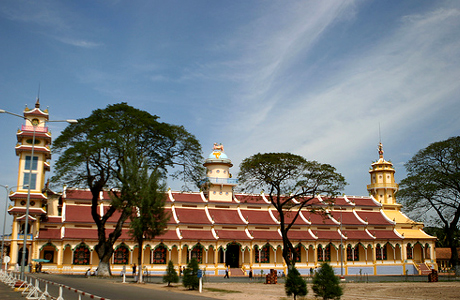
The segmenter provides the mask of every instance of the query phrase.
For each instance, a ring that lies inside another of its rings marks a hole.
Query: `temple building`
[[[267,274],[271,268],[287,272],[282,255],[282,241],[277,213],[264,194],[240,194],[235,192],[238,182],[231,174],[232,163],[221,145],[215,145],[203,163],[207,170],[206,191],[188,192],[167,191],[166,209],[171,216],[165,234],[145,242],[143,249],[139,249],[128,233],[129,221],[125,224],[121,237],[117,241],[111,263],[112,273],[117,274],[127,265],[137,264],[138,256],[142,256],[144,266],[150,274],[163,274],[170,259],[177,267],[185,266],[191,258],[196,258],[207,275],[224,275],[226,266],[230,266],[232,274],[246,274],[251,268],[254,274]],[[337,274],[350,275],[387,275],[422,274],[436,266],[435,238],[424,233],[423,224],[412,221],[401,212],[401,205],[396,202],[395,193],[398,189],[394,176],[395,171],[391,162],[384,160],[383,147],[381,143],[378,149],[379,159],[371,165],[368,196],[339,196],[332,205],[328,205],[320,194],[315,197],[314,206],[326,209],[327,213],[323,216],[304,208],[288,235],[295,248],[296,267],[305,275],[325,261],[330,263]],[[89,268],[96,268],[99,261],[94,248],[97,243],[97,230],[91,215],[91,194],[89,190],[64,187],[58,194],[45,189],[45,172],[50,170],[50,152],[51,135],[44,125],[48,118],[48,110],[42,111],[38,102],[34,109],[25,109],[26,122],[17,133],[18,143],[15,149],[19,159],[18,188],[10,196],[12,203],[8,211],[14,218],[12,234],[8,241],[8,248],[11,259],[10,268],[21,261],[24,234],[27,235],[26,259],[28,264],[32,260],[43,259],[43,271],[66,273],[82,273]],[[109,192],[103,192],[100,196],[99,213],[103,214],[110,205]],[[107,224],[107,233],[115,227],[118,215],[114,214]],[[26,221],[26,204],[29,185],[31,190],[29,216]],[[28,232],[24,232],[24,223],[29,221]],[[35,139],[34,151],[32,156],[33,135]]]

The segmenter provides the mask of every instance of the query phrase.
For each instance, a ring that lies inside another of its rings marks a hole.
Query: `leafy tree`
[[[327,263],[323,263],[320,268],[315,274],[312,281],[312,289],[316,297],[322,297],[324,300],[329,299],[340,299],[343,294],[343,290],[340,284],[339,278],[335,274],[333,268]]]
[[[89,117],[81,119],[73,126],[68,126],[54,142],[53,148],[59,155],[55,168],[55,175],[52,179],[53,183],[62,183],[72,186],[89,188],[92,195],[91,215],[98,228],[98,243],[95,248],[99,258],[98,274],[102,276],[110,276],[110,262],[113,252],[113,245],[121,234],[123,225],[132,213],[133,202],[131,196],[132,192],[126,184],[127,180],[123,162],[130,151],[134,148],[138,156],[144,159],[148,168],[164,174],[176,165],[181,169],[172,175],[176,177],[182,177],[186,180],[194,181],[204,173],[202,164],[201,146],[194,136],[187,132],[183,127],[159,122],[157,116],[153,116],[147,112],[133,108],[125,103],[119,103],[95,110]],[[110,190],[112,197],[109,208],[101,215],[98,210],[99,195],[104,190]],[[118,211],[120,212],[114,229],[110,232],[106,232],[106,223]]]
[[[458,227],[460,216],[460,136],[433,143],[424,149],[417,152],[405,165],[407,172],[407,177],[400,182],[400,189],[397,195],[398,199],[404,204],[407,211],[411,216],[435,216],[436,222],[442,226],[445,232],[445,239],[447,247],[451,249],[452,255],[450,260],[453,267],[459,265],[457,246],[458,248]]]
[[[291,266],[289,269],[287,277],[286,276],[285,289],[286,295],[289,296],[293,295],[295,300],[297,296],[303,296],[307,295],[308,289],[307,291],[307,286],[306,282],[301,276],[299,272],[295,267],[296,266]]]
[[[448,247],[447,239],[446,234],[444,228],[438,227],[431,227],[427,226],[423,228],[424,232],[432,236],[436,236],[437,240],[436,241],[436,247]],[[460,238],[460,231],[458,228],[455,231],[454,236],[455,240]]]
[[[183,286],[189,289],[195,289],[199,287],[199,281],[198,274],[199,266],[198,261],[194,258],[192,258],[187,265],[183,272]]]
[[[152,239],[156,236],[163,234],[170,216],[166,214],[164,207],[166,200],[165,187],[160,182],[160,174],[154,170],[150,175],[146,165],[142,159],[138,159],[136,154],[133,151],[132,154],[125,158],[121,163],[125,165],[123,168],[124,172],[124,181],[122,186],[126,190],[125,195],[129,197],[133,203],[134,207],[133,212],[130,216],[131,221],[129,233],[137,243],[139,249],[143,249],[143,244],[146,239]],[[143,258],[140,252],[138,258],[138,282],[142,282],[142,274]]]
[[[259,153],[248,158],[244,159],[240,166],[240,170],[238,178],[243,190],[253,191],[257,189],[263,189],[268,196],[268,198],[279,214],[280,228],[283,240],[283,250],[282,254],[285,261],[288,266],[294,265],[295,261],[290,254],[295,253],[294,248],[288,237],[288,232],[299,216],[301,210],[312,205],[316,195],[321,194],[327,196],[331,200],[346,184],[344,177],[340,174],[336,172],[335,168],[327,164],[322,164],[315,161],[309,161],[301,156],[289,153],[269,153],[261,154]],[[290,221],[286,221],[288,214],[292,217]]]
[[[170,260],[168,263],[166,271],[166,273],[163,277],[163,282],[168,283],[168,286],[171,286],[171,283],[176,283],[179,281],[179,277],[174,267],[174,265],[172,261]]]

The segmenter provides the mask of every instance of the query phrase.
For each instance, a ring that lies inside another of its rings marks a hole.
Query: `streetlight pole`
[[[5,232],[6,222],[8,203],[8,199],[9,191],[8,185],[0,185],[1,187],[5,188],[6,192],[5,211],[4,215],[3,232],[2,236],[1,253],[1,263],[3,267],[4,253],[4,242]]]
[[[26,211],[24,228],[23,237],[22,256],[21,261],[21,270],[20,272],[21,276],[21,280],[25,280],[25,263],[27,248],[27,239],[29,215],[30,198],[31,190],[31,185],[33,166],[34,156],[35,140],[36,128],[40,123],[34,122],[28,118],[15,113],[10,112],[0,109],[0,113],[6,113],[29,121],[33,127],[33,134],[31,152],[31,159],[28,180],[28,189],[26,205]],[[78,122],[77,120],[61,120],[51,121],[43,121],[43,123],[48,122],[67,122],[71,124],[74,124]]]
[[[2,187],[6,189],[6,195],[5,208],[4,215],[3,232],[2,236],[1,253],[1,262],[3,265],[4,261],[4,247],[5,235],[6,221],[7,215],[8,203],[9,197],[8,197],[10,193],[13,188],[17,187],[18,186],[12,187],[8,187],[8,185],[0,185]]]

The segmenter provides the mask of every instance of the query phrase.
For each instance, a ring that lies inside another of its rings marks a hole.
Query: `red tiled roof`
[[[82,229],[80,228],[65,228],[64,239],[97,239],[98,237],[97,233],[97,229],[93,228]],[[118,240],[127,239],[131,239],[131,237],[129,234],[128,230],[122,230],[122,233]],[[108,237],[109,234],[113,232],[113,229],[106,229],[106,236]]]
[[[248,224],[255,224],[272,225],[276,225],[277,223],[272,219],[267,210],[249,210],[241,209],[242,216],[250,223]]]
[[[359,217],[365,221],[367,221],[369,225],[392,225],[392,223],[386,218],[383,215],[380,211],[356,211]]]
[[[85,205],[65,205],[65,222],[67,223],[71,222],[80,223],[93,223],[94,221],[91,214],[91,206]]]
[[[92,199],[92,195],[90,190],[69,189],[67,189],[65,193],[66,199],[69,200],[84,200],[91,201]],[[103,191],[103,199],[106,200],[110,200],[110,192],[108,191]]]
[[[180,230],[183,240],[215,240],[215,238],[210,230]]]
[[[365,230],[343,230],[342,232],[348,239],[355,240],[374,240],[374,238],[368,234]]]
[[[155,237],[156,240],[179,240],[179,236],[178,238],[176,231],[177,230],[172,229],[168,230],[162,235]]]
[[[305,230],[300,231],[298,230],[289,230],[288,233],[288,238],[292,241],[290,242],[307,240],[313,241],[311,240],[316,240],[310,233],[309,231]]]
[[[248,236],[244,230],[227,230],[223,229],[221,230],[216,230],[217,236],[218,234],[219,239],[228,240],[237,240],[235,241],[242,240],[251,240],[250,236],[249,238]]]
[[[60,239],[61,237],[61,230],[59,229],[41,228],[40,229],[38,239]]]
[[[203,209],[197,209],[179,208],[175,208],[176,215],[179,220],[181,224],[201,224],[210,225],[211,223],[206,215],[205,210]]]
[[[26,192],[20,193],[22,192],[16,192],[11,195],[8,197],[12,200],[18,199],[22,199],[26,200],[28,196],[28,193]],[[41,193],[31,193],[30,195],[30,199],[36,199],[43,200],[48,199]]]
[[[334,230],[312,230],[313,234],[314,234],[318,237],[318,241],[325,240],[340,240],[341,238],[341,236],[338,231]]]
[[[62,223],[62,217],[60,216],[48,216],[46,221],[45,222],[42,221],[42,223],[44,223],[46,222],[47,224],[51,223],[52,224],[58,224]]]
[[[7,210],[10,215],[11,213],[20,214],[25,214],[26,212],[26,208],[24,207],[13,207]],[[41,208],[29,207],[29,215],[41,215],[46,213],[44,209]]]
[[[352,211],[338,211],[334,210],[329,212],[331,213],[331,214],[334,219],[340,222],[342,219],[342,224],[345,225],[365,225],[365,223],[361,222]]]
[[[235,198],[242,203],[246,203],[263,204],[268,205],[263,199],[261,195],[245,194],[235,194]]]
[[[452,252],[450,248],[435,248],[436,253],[436,257],[437,261],[439,259],[446,260],[450,260],[451,256],[452,256]],[[457,250],[460,259],[460,246]]]
[[[177,202],[195,202],[202,203],[205,201],[203,201],[200,193],[185,193],[173,192],[172,195],[176,203]]]
[[[97,229],[88,228],[88,229],[67,228],[66,229],[65,227],[64,235],[63,239],[97,239],[98,235],[97,234]]]
[[[297,212],[297,210],[293,210],[291,211],[286,211],[284,212],[284,216],[285,224],[290,224],[295,216]],[[299,214],[294,224],[297,225],[307,225],[309,224],[305,222]],[[277,211],[273,211],[273,215],[278,219],[276,220],[280,220],[280,217],[278,212]],[[302,212],[301,213],[302,215]]]
[[[282,240],[282,238],[278,231],[276,230],[249,230],[250,234],[254,237],[254,240]]]
[[[208,209],[209,213],[209,214],[215,223],[216,224],[228,224],[243,225],[245,224],[241,218],[240,218],[237,210],[235,209]]]
[[[384,239],[385,240],[389,239],[396,240],[394,239],[401,240],[403,239],[397,235],[394,231],[395,230],[369,230],[369,231],[372,235],[376,237],[376,240],[378,240]]]
[[[354,206],[351,202],[347,202],[344,197],[336,197],[333,202],[335,207],[339,206],[342,207],[347,207]]]
[[[379,207],[380,205],[372,200],[372,198],[368,197],[351,197],[347,196],[347,199],[352,202],[355,203],[356,206],[364,206]]]
[[[309,211],[302,211],[304,217],[312,223],[312,225],[338,225],[332,221],[327,215],[317,213],[313,213]]]

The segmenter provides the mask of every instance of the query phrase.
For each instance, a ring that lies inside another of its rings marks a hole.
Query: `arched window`
[[[256,263],[269,263],[270,261],[270,246],[271,245],[267,244],[260,249],[256,244],[255,251],[255,259]]]
[[[359,261],[359,245],[358,245],[355,247],[353,247],[349,244],[348,243],[347,250],[347,261]]]
[[[331,244],[329,244],[324,247],[321,245],[319,245],[317,251],[317,255],[318,261],[330,261],[331,257]]]
[[[409,243],[408,243],[406,248],[407,258],[408,259],[413,259],[413,248],[411,244]]]
[[[76,265],[89,265],[90,261],[90,256],[91,252],[89,248],[86,244],[82,243],[79,243],[81,244],[77,245],[74,251],[74,255],[73,264]]]
[[[379,260],[387,260],[387,250],[385,246],[382,247],[380,244],[377,244],[376,249],[376,259]]]
[[[196,244],[193,248],[191,252],[191,256],[192,260],[194,258],[199,262],[197,263],[202,263],[203,246],[200,244]]]
[[[167,248],[162,244],[161,244],[156,247],[153,253],[153,264],[166,264],[166,258]]]
[[[130,252],[128,247],[126,244],[122,243],[115,249],[114,254],[114,264],[128,264],[129,262],[129,252]]]

